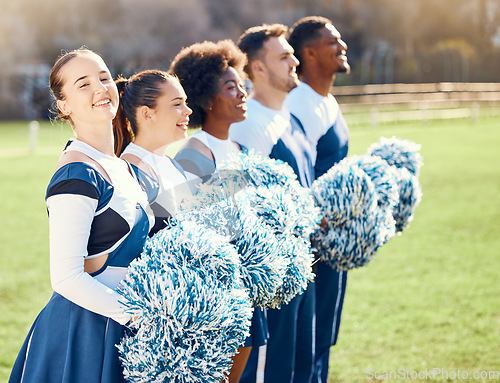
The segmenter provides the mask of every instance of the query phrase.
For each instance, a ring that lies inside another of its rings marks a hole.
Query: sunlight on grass
[[[401,235],[389,241],[367,266],[350,272],[339,341],[331,352],[330,383],[386,382],[367,377],[367,369],[382,371],[403,369],[411,371],[439,368],[450,371],[484,371],[500,369],[500,314],[498,301],[500,290],[497,280],[500,267],[498,234],[500,230],[500,123],[493,119],[483,119],[474,125],[468,120],[439,121],[426,124],[386,124],[374,129],[368,125],[351,128],[351,154],[361,154],[381,136],[406,138],[422,145],[424,160],[420,178],[423,190],[423,199],[409,228]],[[28,126],[26,122],[0,123],[1,194],[4,205],[1,210],[0,251],[0,303],[3,309],[0,320],[0,381],[6,381],[18,350],[31,324],[52,293],[49,280],[48,253],[48,223],[44,200],[45,190],[61,151],[72,132],[66,127],[41,124],[36,152],[30,155],[28,141]],[[452,379],[434,379],[435,382],[459,382]],[[180,144],[169,149],[172,155]]]
[[[424,163],[420,178],[423,190],[423,199],[415,214],[415,219],[403,234],[387,243],[367,267],[350,272],[339,341],[332,350],[330,382],[380,382],[385,380],[371,380],[366,370],[389,371],[402,368],[413,371],[437,368],[450,371],[456,370],[469,371],[499,370],[500,320],[498,309],[498,298],[500,290],[496,281],[500,263],[498,256],[499,245],[500,175],[498,146],[500,142],[498,121],[491,120],[475,125],[465,122],[445,121],[417,128],[410,124],[398,127],[392,126],[369,130],[363,129],[351,131],[352,154],[364,152],[369,144],[382,136],[396,136],[410,139],[422,145]],[[461,381],[439,378],[432,381]]]

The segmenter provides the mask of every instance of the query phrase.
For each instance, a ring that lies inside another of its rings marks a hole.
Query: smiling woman
[[[211,174],[220,169],[231,153],[239,153],[241,149],[237,143],[229,139],[229,127],[233,123],[245,120],[247,110],[246,103],[247,93],[243,84],[244,73],[243,68],[246,62],[246,57],[231,40],[222,40],[218,42],[206,41],[202,43],[197,43],[181,50],[173,60],[170,71],[178,76],[187,94],[189,103],[193,110],[190,126],[202,128],[187,140],[185,145],[180,149],[175,158],[187,173],[193,174],[199,182],[208,180]],[[238,382],[244,369],[252,347],[258,347],[265,344],[267,337],[267,326],[264,313],[260,308],[256,307],[253,315],[250,335],[242,346],[238,350],[238,354],[233,357],[233,363],[229,376],[229,382]]]
[[[86,383],[106,381],[125,382],[116,346],[125,332],[125,326],[134,316],[128,312],[123,297],[114,290],[127,272],[127,266],[141,253],[150,225],[146,212],[147,202],[127,163],[115,156],[112,125],[118,106],[117,88],[103,59],[85,48],[64,54],[55,64],[50,75],[50,86],[57,103],[59,116],[71,124],[76,135],[66,146],[47,189],[46,202],[49,215],[50,245],[50,275],[54,292],[50,300],[36,319],[16,359],[9,382],[68,382]]]
[[[176,215],[178,206],[183,199],[191,195],[184,172],[177,162],[165,155],[166,147],[174,142],[187,137],[187,125],[192,111],[187,105],[185,92],[177,78],[163,71],[157,70],[145,70],[135,74],[128,79],[121,78],[116,81],[121,98],[120,107],[114,122],[116,141],[115,147],[117,155],[131,163],[143,188],[147,193],[150,205],[155,217],[155,224],[150,233],[151,236],[166,226],[166,222],[172,217]]]
[[[50,85],[56,100],[58,117],[64,120],[68,120],[73,127],[78,138],[84,140],[88,137],[107,136],[103,143],[102,148],[106,154],[113,154],[109,150],[109,144],[113,141],[109,130],[101,130],[100,124],[105,121],[109,123],[115,116],[118,105],[118,97],[116,87],[109,71],[101,57],[88,50],[80,49],[80,50],[68,53],[56,63],[50,77]]]
[[[179,77],[181,83],[186,91],[190,105],[194,111],[190,123],[190,127],[201,127],[201,130],[195,133],[180,150],[175,157],[186,171],[203,180],[207,179],[215,170],[217,166],[227,159],[230,153],[238,153],[240,149],[239,145],[229,139],[229,128],[232,123],[242,121],[246,118],[246,100],[247,94],[242,79],[244,75],[243,68],[246,62],[246,57],[231,40],[222,40],[216,43],[208,41],[194,44],[180,51],[174,59],[171,66],[170,71]]]

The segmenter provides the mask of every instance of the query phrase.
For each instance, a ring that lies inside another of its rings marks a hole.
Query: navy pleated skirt
[[[58,294],[54,292],[49,302],[39,314],[31,328],[18,355],[11,373],[9,383],[21,382],[26,383],[70,383],[125,382],[116,346],[120,341],[125,331],[125,327],[111,319],[87,310],[75,304]]]

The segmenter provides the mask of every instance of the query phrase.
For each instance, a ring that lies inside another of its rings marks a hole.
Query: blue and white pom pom
[[[297,180],[292,168],[284,162],[271,159],[266,159],[252,152],[234,155],[227,161],[220,165],[222,169],[215,174],[207,183],[206,189],[201,188],[200,192],[206,195],[210,195],[214,189],[209,189],[215,185],[230,190],[222,194],[232,196],[238,205],[250,202],[252,209],[263,222],[262,225],[271,229],[273,234],[280,236],[280,257],[286,265],[286,281],[282,281],[282,292],[273,296],[271,304],[276,307],[292,299],[296,294],[301,293],[307,284],[313,277],[311,270],[313,256],[311,247],[304,245],[304,239],[308,243],[310,235],[316,230],[321,218],[321,215],[310,190],[301,186]],[[240,181],[244,179],[247,184],[242,191],[232,186],[245,184]],[[282,243],[284,236],[290,239],[289,243]],[[206,196],[201,199],[207,200]]]
[[[312,250],[309,240],[292,235],[285,236],[279,236],[280,247],[283,254],[289,261],[283,281],[282,285],[278,288],[275,294],[267,304],[270,308],[280,308],[281,305],[289,303],[294,297],[304,292],[310,282],[314,281],[314,275],[312,271],[312,265],[314,260],[314,256]]]
[[[312,241],[321,256],[322,260],[327,262],[334,270],[348,270],[364,266],[371,260],[381,246],[390,238],[394,237],[394,220],[388,218],[384,211],[377,209],[365,216],[352,219],[347,221],[339,227],[335,226],[329,226],[328,229],[321,228],[313,237]]]
[[[129,382],[221,382],[230,370],[231,360],[248,335],[252,310],[246,291],[242,289],[227,289],[206,269],[196,270],[190,262],[184,264],[178,263],[179,257],[165,256],[158,262],[158,253],[145,251],[140,258],[133,261],[129,267],[129,273],[117,289],[123,296],[130,313],[141,313],[137,321],[133,322],[132,334],[125,335],[117,346],[124,371],[125,379]]]
[[[248,289],[253,306],[267,307],[267,303],[275,294],[278,287],[282,285],[285,272],[288,265],[288,260],[282,256],[278,241],[272,230],[260,220],[250,206],[248,200],[239,196],[245,192],[238,193],[231,198],[224,198],[217,189],[201,185],[200,191],[197,195],[197,201],[198,208],[187,213],[183,218],[209,227],[219,234],[225,236],[235,248],[239,255],[240,267],[240,276],[244,287]]]
[[[409,224],[414,218],[414,213],[422,198],[422,192],[418,177],[410,173],[406,168],[398,169],[398,177],[399,199],[393,210],[393,214],[396,224],[396,231],[400,233],[407,228]]]
[[[241,175],[239,177],[248,180],[249,183],[256,186],[276,184],[280,185],[284,185],[290,182],[290,180],[296,180],[297,177],[292,168],[286,163],[280,160],[265,158],[258,154],[253,150],[239,152],[237,155],[230,155],[229,159],[225,161],[221,166],[224,170],[231,170]]]
[[[321,228],[313,235],[312,242],[322,260],[327,261],[335,270],[347,270],[366,265],[377,251],[394,233],[394,221],[390,215],[392,211],[380,209],[377,202],[379,196],[375,191],[375,186],[368,174],[357,165],[352,164],[348,161],[341,161],[313,183],[312,189],[315,197],[325,219]]]
[[[374,211],[377,206],[377,197],[375,193],[375,187],[369,176],[357,165],[351,165],[347,163],[338,163],[331,168],[324,174],[313,182],[312,189],[313,195],[325,220],[335,226],[340,226],[350,220],[363,217],[367,214]]]
[[[387,161],[390,165],[394,165],[398,168],[405,168],[413,175],[418,176],[420,169],[423,164],[423,159],[419,152],[421,146],[409,140],[392,137],[393,138],[380,137],[377,143],[373,143],[368,149],[367,154],[377,156]]]
[[[308,239],[313,232],[316,231],[322,217],[310,190],[302,187],[295,189],[295,195],[289,187],[274,184],[274,185],[247,188],[238,195],[238,199],[243,199],[249,201],[252,208],[265,224],[271,227],[275,234],[284,235],[295,235],[303,238]]]
[[[261,225],[267,227],[278,239],[278,256],[286,264],[285,274],[282,278],[282,282],[275,292],[274,296],[265,303],[268,307],[276,308],[287,303],[297,295],[303,292],[309,282],[313,280],[312,265],[314,258],[308,237],[318,228],[316,217],[311,216],[311,211],[306,213],[301,211],[286,187],[275,185],[267,187],[263,186],[247,188],[236,195],[237,199],[249,201],[253,209],[262,221]]]
[[[211,274],[227,288],[231,288],[239,283],[240,262],[239,257],[234,247],[229,243],[228,238],[218,234],[214,230],[183,218],[179,215],[173,226],[159,231],[145,244],[144,251],[152,255],[152,259],[157,258],[159,263],[173,262],[197,270],[201,273]]]
[[[396,168],[388,164],[388,162],[377,156],[374,156],[365,154],[363,155],[357,155],[346,157],[340,163],[344,163],[358,166],[369,176],[375,187],[375,191],[378,195],[377,199],[379,207],[383,209],[393,209],[398,202],[399,198],[399,190],[397,182],[398,176]]]
[[[302,293],[314,278],[312,271],[313,256],[309,238],[312,233],[317,230],[319,219],[319,208],[315,207],[307,211],[303,211],[305,204],[297,204],[302,199],[297,195],[291,195],[290,188],[276,184],[268,186],[249,187],[236,195],[237,200],[249,201],[253,210],[262,221],[265,226],[278,238],[279,243],[278,248],[280,257],[286,264],[285,274],[280,285],[272,298],[266,302],[267,307],[278,308],[287,303],[297,295]],[[305,190],[302,186],[297,192]],[[309,194],[310,199],[313,195]]]

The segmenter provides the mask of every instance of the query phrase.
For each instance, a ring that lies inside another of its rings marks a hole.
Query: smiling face
[[[189,115],[193,112],[187,105],[186,100],[187,98],[183,88],[177,79],[173,78],[159,86],[161,95],[158,98],[154,109],[150,109],[151,118],[153,123],[152,128],[159,144],[166,145],[187,137],[187,127],[189,120]]]
[[[247,94],[242,80],[235,68],[229,67],[227,71],[223,74],[219,80],[219,91],[213,98],[210,103],[210,110],[207,111],[207,118],[210,113],[210,118],[222,122],[228,126],[233,123],[243,121],[246,117],[247,109],[246,102]]]
[[[62,88],[63,99],[57,101],[57,105],[61,113],[69,117],[76,130],[79,126],[91,124],[93,125],[105,122],[111,122],[116,114],[119,101],[117,88],[107,67],[101,57],[93,53],[86,53],[77,55],[70,60],[61,68],[60,73],[61,80],[63,85]]]
[[[325,27],[320,30],[321,37],[312,44],[312,45],[316,50],[319,66],[329,75],[337,73],[347,73],[350,71],[350,67],[348,63],[346,54],[347,48],[347,44],[341,39],[341,35],[332,24],[326,24]]]
[[[263,44],[264,54],[262,61],[266,72],[267,82],[274,88],[280,91],[287,93],[298,85],[299,83],[298,77],[296,73],[296,67],[299,63],[293,54],[293,49],[283,35],[279,37],[271,37]]]

